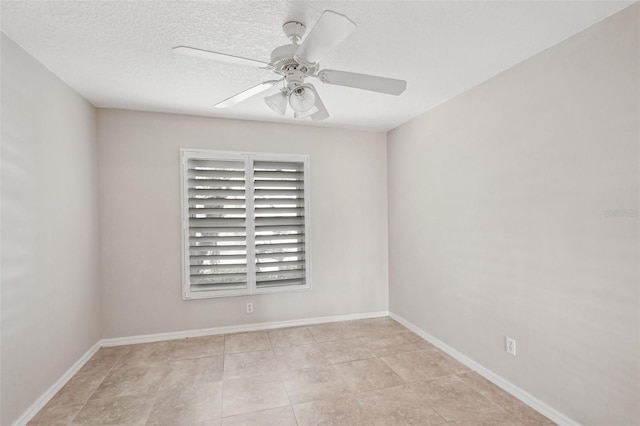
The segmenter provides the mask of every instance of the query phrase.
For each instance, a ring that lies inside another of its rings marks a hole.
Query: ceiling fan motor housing
[[[302,66],[294,57],[295,54],[300,46],[296,44],[286,44],[288,45],[283,45],[276,48],[271,52],[270,64],[276,72],[283,73],[293,67],[297,67],[302,72],[306,74],[313,74],[317,69],[317,64],[311,67],[307,66]]]
[[[312,74],[316,71],[317,66],[310,68],[302,65],[293,58],[300,45],[295,44],[288,44],[286,45],[280,46],[273,50],[271,54],[271,61],[270,63],[274,70],[276,72],[284,76],[286,83],[286,93],[303,84],[306,76]]]
[[[271,53],[271,59],[270,63],[274,68],[276,70],[280,72],[284,72],[287,67],[298,64],[293,57],[299,46],[295,44],[288,44],[275,48]]]

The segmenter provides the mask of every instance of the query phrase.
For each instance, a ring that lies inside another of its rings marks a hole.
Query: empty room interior
[[[0,425],[8,425],[476,425],[640,425],[640,3],[622,1],[1,1],[1,232]]]

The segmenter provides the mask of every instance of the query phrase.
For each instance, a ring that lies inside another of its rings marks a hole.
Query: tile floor
[[[101,348],[92,358],[32,420],[29,425],[96,425],[100,424],[141,425],[270,425],[277,426],[300,425],[553,425],[551,421],[492,384],[391,319],[379,318],[274,330],[202,337],[116,347]]]

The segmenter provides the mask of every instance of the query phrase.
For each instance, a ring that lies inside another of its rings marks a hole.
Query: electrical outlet
[[[505,339],[505,348],[506,352],[514,356],[516,356],[516,340],[506,336]]]
[[[252,314],[253,312],[253,303],[246,303],[246,313],[248,314]]]

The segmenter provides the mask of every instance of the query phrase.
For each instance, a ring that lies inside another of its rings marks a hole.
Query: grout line
[[[269,330],[265,330],[265,333],[267,337],[267,339],[269,343],[270,348],[272,351],[273,353],[274,346],[269,333]],[[275,357],[275,352],[274,355]]]
[[[80,408],[75,414],[69,423],[71,424],[84,408],[91,398],[102,384],[108,376],[114,369],[120,360],[120,359],[124,354],[120,354],[112,365],[105,374],[102,379],[84,402]],[[86,365],[92,360],[101,348],[84,364]],[[75,377],[75,373],[74,375],[70,380]]]
[[[295,420],[297,426],[300,426],[300,421],[299,421],[295,412],[294,406],[293,403],[290,407],[292,412],[294,416],[294,420]]]
[[[221,379],[221,388],[220,409],[220,417],[222,420],[224,413],[223,411],[224,407],[224,394],[225,390],[224,369],[224,355],[223,357],[223,367],[221,376],[220,381]]]

